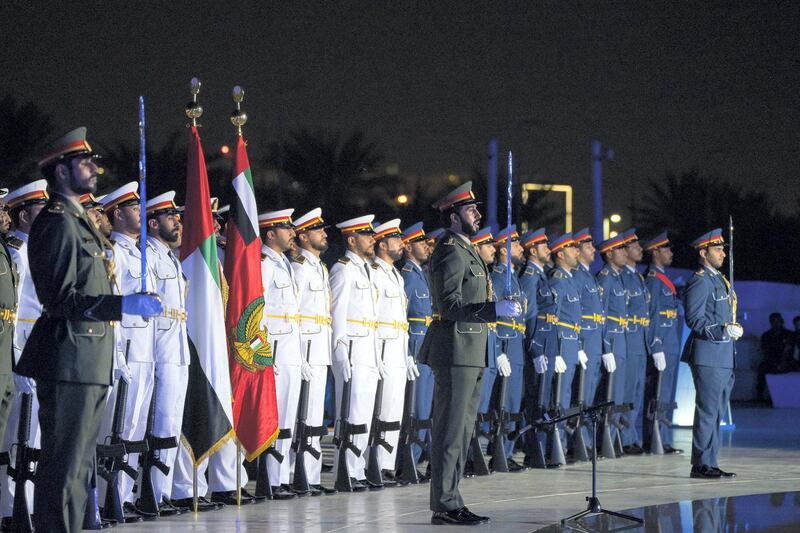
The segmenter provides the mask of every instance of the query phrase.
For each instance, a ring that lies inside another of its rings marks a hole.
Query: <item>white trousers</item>
[[[313,376],[309,385],[308,406],[306,420],[306,424],[310,427],[317,427],[323,424],[325,397],[327,380],[328,366],[312,365]],[[307,481],[311,485],[319,485],[321,481],[321,471],[322,461],[320,437],[311,437],[311,446],[320,453],[320,458],[316,459],[310,454],[306,452],[304,456]],[[291,454],[291,466],[292,476],[294,475],[295,453],[292,449]]]
[[[198,497],[205,496],[209,490],[213,492],[227,492],[236,490],[236,479],[237,457],[235,440],[231,439],[227,442],[215,453],[198,465],[197,483],[198,483]],[[193,498],[193,465],[191,457],[182,442],[179,446],[177,457],[174,463],[172,485],[172,499]],[[242,464],[238,464],[240,471],[242,488],[248,483],[248,477],[245,469]],[[206,481],[206,472],[209,476]]]
[[[11,455],[11,465],[15,464],[15,453],[17,440],[22,394],[17,392],[14,397],[13,404],[9,414],[4,442],[3,450],[9,450]],[[15,494],[15,482],[6,474],[6,467],[3,467],[0,473],[0,511],[3,517],[11,517],[13,513],[13,502]],[[28,440],[28,446],[40,449],[41,435],[38,416],[39,406],[37,395],[32,393],[30,428]],[[29,513],[33,512],[34,503],[33,496],[33,482],[27,481],[25,485],[25,491],[28,503]]]
[[[387,374],[384,378],[380,420],[388,422],[402,422],[405,395],[406,377],[406,367],[386,367]],[[397,448],[400,430],[386,431],[383,437],[393,449],[390,453],[383,447],[378,447],[378,463],[381,469],[394,470],[396,462]]]
[[[301,382],[301,367],[297,365],[283,365],[279,363],[275,365],[277,372],[275,377],[276,397],[280,429],[289,429],[294,432]],[[267,455],[267,466],[270,485],[276,487],[282,484],[289,484],[291,480],[291,461],[290,454],[292,438],[278,439],[274,445],[277,451],[282,454],[284,460],[280,463],[271,455]]]
[[[373,413],[377,382],[379,377],[378,369],[376,367],[354,366],[352,370],[352,382],[349,413],[348,411],[349,422],[353,424],[365,424],[367,428],[367,433],[353,436],[353,443],[362,453],[357,457],[351,452],[347,451],[347,465],[349,476],[360,480],[365,480],[365,460],[371,421]],[[343,385],[342,375],[335,375],[336,397],[336,415],[338,419],[341,408]],[[338,461],[334,461],[334,480],[338,467]]]
[[[155,415],[153,429],[154,437],[175,437],[180,439],[184,406],[188,382],[188,365],[155,363],[155,370]],[[151,473],[156,502],[161,502],[163,498],[171,498],[174,464],[178,451],[177,447],[159,451],[159,459],[170,468],[169,474],[165,476],[159,469],[153,469]]]

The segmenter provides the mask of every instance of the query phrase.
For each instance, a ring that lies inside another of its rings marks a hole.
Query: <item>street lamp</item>
[[[621,215],[615,213],[603,218],[603,240],[617,236],[619,232],[610,230],[611,223],[616,224],[621,223],[622,219]]]

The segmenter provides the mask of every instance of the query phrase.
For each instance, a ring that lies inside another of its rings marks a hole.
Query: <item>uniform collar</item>
[[[345,254],[353,263],[360,267],[363,267],[366,263],[365,259],[362,258],[355,253],[349,250],[348,249],[345,253]]]
[[[532,260],[529,259],[528,261],[528,265],[532,266],[535,268],[538,273],[544,273],[544,269]]]
[[[405,262],[406,265],[411,265],[413,269],[421,273],[422,271],[422,267],[416,263],[413,259],[409,258],[407,258]]]
[[[285,258],[283,255],[275,251],[271,248],[264,244],[262,244],[262,253],[263,253],[272,260],[276,262],[283,262]]]
[[[651,264],[650,267],[654,270],[661,273],[665,273],[664,269],[654,264]]]
[[[376,256],[375,259],[374,263],[381,267],[384,271],[388,273],[393,271],[394,270],[394,266],[388,263],[384,260],[379,257]]]
[[[85,210],[82,205],[78,202],[64,195],[59,192],[52,192],[51,197],[57,196],[70,208],[79,214],[85,214]]]
[[[577,269],[581,271],[586,273],[590,273],[589,267],[588,266],[584,264],[579,260]]]
[[[636,268],[626,263],[625,268],[632,273],[637,273],[637,272]]]
[[[321,262],[320,258],[315,255],[311,252],[305,249],[300,248],[300,254],[305,257],[307,261],[309,261],[312,265],[316,267]]]
[[[167,254],[172,250],[158,239],[152,236],[148,236],[147,241],[154,249],[162,253]]]
[[[572,277],[572,273],[568,270],[567,269],[560,266],[556,267],[557,270],[561,270],[563,272],[569,277],[571,278]]]
[[[131,237],[125,234],[115,231],[113,231],[111,236],[114,241],[119,243],[124,246],[129,247],[137,248],[138,240]]]
[[[704,265],[704,268],[708,270],[712,276],[715,276],[720,275],[720,272],[716,269],[709,265]]]

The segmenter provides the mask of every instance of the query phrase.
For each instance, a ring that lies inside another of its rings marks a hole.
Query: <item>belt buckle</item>
[[[430,316],[425,316],[425,326],[428,327],[429,327],[432,321],[432,317]]]

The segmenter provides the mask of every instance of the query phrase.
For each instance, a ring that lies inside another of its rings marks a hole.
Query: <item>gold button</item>
[[[88,328],[88,333],[92,333],[93,332],[92,328]]]

